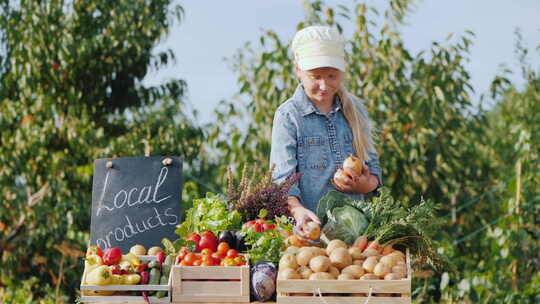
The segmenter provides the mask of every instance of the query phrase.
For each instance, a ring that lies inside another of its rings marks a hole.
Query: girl
[[[275,183],[281,182],[292,173],[299,172],[303,174],[298,184],[294,185],[289,192],[288,201],[290,211],[297,223],[297,227],[302,235],[306,223],[312,221],[321,224],[319,219],[314,212],[321,197],[331,190],[336,190],[348,193],[362,199],[364,195],[374,191],[381,185],[381,172],[377,155],[373,143],[371,122],[361,101],[347,92],[343,85],[346,71],[345,54],[345,41],[335,29],[324,26],[311,26],[297,32],[292,43],[295,62],[295,71],[300,84],[291,98],[279,106],[275,114],[273,124],[270,163],[276,165],[273,177]],[[349,155],[354,155],[365,161],[361,175],[351,172],[342,179],[333,179],[334,174]]]

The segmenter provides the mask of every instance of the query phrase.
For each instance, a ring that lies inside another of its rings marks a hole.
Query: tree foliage
[[[4,303],[55,302],[74,302],[82,270],[81,258],[89,237],[93,160],[100,157],[156,155],[178,155],[183,156],[188,174],[197,164],[204,133],[193,121],[191,110],[181,101],[187,85],[181,79],[173,79],[157,86],[143,86],[142,81],[147,74],[173,62],[175,56],[169,51],[155,54],[154,48],[183,14],[182,8],[163,0],[149,1],[5,1],[1,3],[2,17],[0,21],[1,56],[0,83],[0,163],[0,200],[2,204],[0,215],[0,254],[2,266],[0,270],[0,297]]]

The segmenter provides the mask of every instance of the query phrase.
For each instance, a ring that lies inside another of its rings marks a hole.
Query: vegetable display
[[[423,200],[419,203],[407,209],[402,202],[394,200],[387,189],[381,188],[379,197],[374,197],[368,201],[356,200],[350,196],[336,191],[329,191],[319,202],[316,211],[322,222],[323,226],[321,239],[327,242],[331,239],[339,238],[351,245],[357,242],[371,240],[373,244],[390,245],[396,247],[409,248],[418,268],[427,264],[437,270],[444,268],[453,268],[445,259],[435,251],[436,247],[430,236],[437,230],[439,221],[435,215],[437,209],[434,203]]]
[[[85,259],[85,269],[86,275],[83,284],[99,286],[114,285],[134,285],[143,284],[166,285],[168,282],[169,271],[174,259],[172,256],[166,256],[160,247],[155,247],[152,251],[156,256],[156,260],[149,262],[143,263],[134,252],[146,252],[146,249],[140,245],[136,245],[131,248],[130,252],[123,254],[120,248],[109,248],[103,252],[98,246],[92,246],[88,248]],[[108,290],[86,290],[82,293],[91,296],[97,295],[102,296],[109,296],[122,291]],[[147,301],[148,296],[153,295],[146,291],[142,291],[141,294]],[[164,297],[165,293],[160,293],[155,295],[159,297]]]

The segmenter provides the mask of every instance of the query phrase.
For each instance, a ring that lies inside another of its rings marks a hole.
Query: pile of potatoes
[[[350,247],[344,242],[340,240],[332,240],[328,245],[326,249],[317,247],[303,247],[301,248],[290,246],[280,260],[279,265],[278,279],[284,280],[297,279],[322,280],[377,280],[381,279],[388,280],[399,280],[407,277],[407,267],[405,261],[405,256],[401,251],[395,250],[387,250],[386,255],[382,255],[380,251],[367,249],[362,252],[359,248],[354,246]]]

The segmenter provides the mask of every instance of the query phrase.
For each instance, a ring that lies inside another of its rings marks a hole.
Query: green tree
[[[147,74],[173,62],[175,56],[169,51],[155,54],[153,49],[183,15],[183,8],[166,0],[146,1],[1,1],[0,38],[1,51],[0,88],[0,163],[0,200],[2,204],[0,215],[0,297],[4,303],[45,303],[74,302],[82,270],[81,256],[89,239],[92,165],[94,159],[102,157],[154,155],[179,155],[183,157],[188,175],[195,168],[205,168],[200,151],[204,136],[203,130],[195,124],[191,111],[182,100],[186,85],[181,79],[173,79],[156,86],[146,86],[141,82]],[[189,191],[199,191],[191,185]]]

